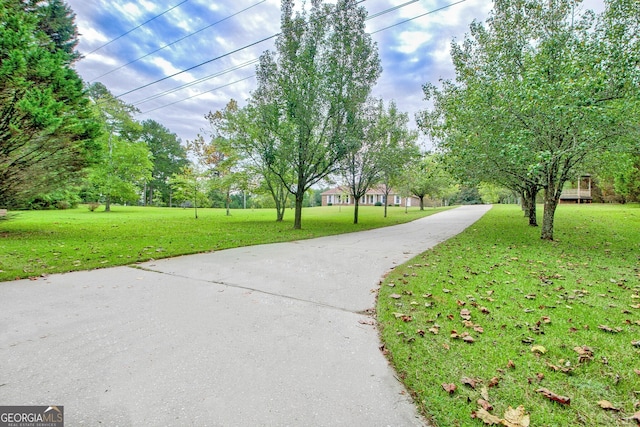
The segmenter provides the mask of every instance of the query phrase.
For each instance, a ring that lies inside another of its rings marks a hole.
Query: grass
[[[385,351],[423,412],[435,426],[482,426],[486,422],[471,415],[488,419],[477,400],[483,398],[494,408],[486,412],[502,419],[508,408],[523,406],[532,426],[612,426],[637,425],[633,417],[640,409],[640,206],[593,205],[559,205],[555,225],[555,242],[539,240],[539,229],[529,227],[516,206],[495,206],[483,218],[457,237],[441,244],[397,268],[384,281],[378,299],[378,314]],[[570,400],[570,404],[560,403],[538,392],[542,387]],[[453,393],[446,392],[442,384],[456,384]],[[601,400],[609,402],[615,409],[603,409]]]
[[[302,220],[302,230],[293,230],[293,211],[286,211],[284,223],[275,223],[275,210],[233,210],[231,216],[226,216],[224,209],[198,209],[199,218],[195,219],[193,210],[174,208],[128,207],[114,207],[112,212],[91,212],[85,207],[71,210],[10,212],[8,220],[0,220],[0,281],[39,276],[46,274],[130,264],[149,260],[258,244],[288,241],[363,230],[406,222],[443,210],[428,208],[424,212],[415,207],[405,212],[404,208],[388,207],[388,218],[383,218],[383,207],[360,207],[358,225],[353,224],[353,207],[332,206],[304,209]]]

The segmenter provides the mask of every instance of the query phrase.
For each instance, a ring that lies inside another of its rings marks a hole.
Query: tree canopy
[[[426,96],[434,101],[434,108],[421,115],[419,125],[437,140],[441,149],[455,159],[456,169],[481,180],[502,184],[522,193],[528,187],[534,196],[540,188],[544,190],[544,218],[541,234],[542,239],[553,239],[554,214],[565,182],[579,175],[587,160],[637,135],[640,111],[639,70],[640,54],[638,38],[639,3],[627,0],[606,1],[606,10],[598,16],[589,11],[579,14],[578,2],[570,0],[496,0],[491,15],[486,24],[472,23],[469,34],[461,44],[453,43],[451,53],[456,70],[456,81],[444,81],[441,89],[427,83],[424,88]]]
[[[267,51],[261,56],[257,71],[258,89],[252,94],[251,103],[259,111],[261,123],[269,137],[262,140],[269,168],[295,197],[295,211],[294,228],[301,228],[302,206],[305,192],[313,185],[336,170],[338,162],[348,153],[351,129],[361,104],[364,103],[381,71],[377,48],[365,30],[366,9],[358,6],[355,0],[338,0],[334,5],[314,0],[308,10],[304,4],[302,12],[294,12],[293,0],[282,0],[281,32],[276,41],[276,52]]]
[[[100,131],[92,112],[80,78],[70,65],[78,56],[73,50],[77,41],[73,15],[70,10],[59,2],[44,4],[33,2],[33,5],[17,0],[7,0],[0,3],[0,206],[19,206],[29,197],[35,194],[55,189],[67,182],[95,161],[96,139]],[[55,20],[51,20],[51,14],[55,15]]]

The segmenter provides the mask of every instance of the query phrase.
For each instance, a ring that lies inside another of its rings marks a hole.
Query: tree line
[[[195,207],[212,205],[212,196],[229,210],[238,193],[257,195],[276,210],[276,220],[282,220],[287,206],[294,207],[294,228],[301,228],[302,209],[311,189],[335,181],[356,201],[353,222],[358,222],[358,202],[373,185],[420,198],[450,198],[462,184],[468,200],[521,198],[531,225],[537,225],[536,200],[542,191],[545,209],[541,238],[553,239],[553,217],[564,185],[583,171],[596,172],[627,200],[640,199],[639,94],[639,3],[632,0],[608,0],[601,14],[578,10],[580,1],[497,0],[486,24],[474,22],[462,43],[452,42],[451,55],[456,71],[455,80],[424,84],[424,95],[434,106],[417,115],[418,126],[436,145],[436,153],[422,153],[407,116],[393,103],[374,98],[370,93],[382,71],[377,47],[365,30],[366,10],[354,0],[341,0],[330,4],[317,0],[297,11],[292,0],[282,0],[281,30],[273,50],[262,53],[257,68],[257,86],[244,107],[231,99],[224,109],[207,113],[210,126],[193,140],[184,142],[156,121],[136,122],[136,109],[115,97],[100,83],[85,85],[72,66],[81,56],[75,51],[78,41],[73,12],[63,1],[7,0],[0,7],[0,109],[0,207],[25,207],[77,201],[101,201],[109,211],[112,202]]]

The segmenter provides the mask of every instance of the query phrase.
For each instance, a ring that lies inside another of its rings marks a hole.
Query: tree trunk
[[[354,222],[352,223],[357,224],[358,224],[358,214],[359,202],[357,198],[354,198]],[[386,207],[385,208],[386,210]]]
[[[525,190],[524,195],[525,204],[527,211],[525,212],[529,219],[529,226],[538,227],[537,218],[537,207],[536,205],[537,189],[533,188],[528,188],[530,189]]]
[[[110,212],[111,198],[110,194],[109,196],[108,194],[105,199],[105,212]]]
[[[554,190],[550,190],[546,189],[545,192],[544,205],[543,222],[541,232],[541,239],[546,240],[553,240],[554,222],[555,211],[558,203],[558,199]]]
[[[297,191],[295,197],[295,206],[294,229],[301,229],[301,219],[302,209],[304,194],[303,192]]]
[[[230,216],[230,191],[231,190],[227,189],[226,196],[226,216]]]
[[[422,197],[419,197],[420,203],[420,211],[423,211],[424,209],[424,196],[420,196]]]

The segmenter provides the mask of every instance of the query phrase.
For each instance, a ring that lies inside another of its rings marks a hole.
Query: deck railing
[[[561,198],[573,199],[584,198],[591,198],[591,190],[589,189],[564,189],[561,194]]]

